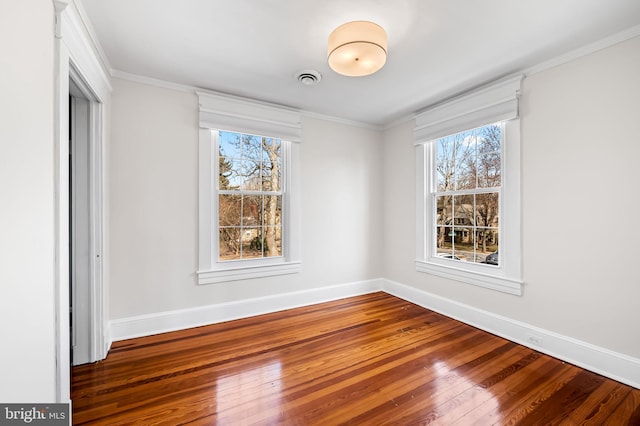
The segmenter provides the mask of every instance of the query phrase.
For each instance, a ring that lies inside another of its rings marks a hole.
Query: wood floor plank
[[[558,379],[561,374],[567,370],[558,361],[549,357],[541,356],[538,363],[532,364],[533,368],[523,371],[527,373],[525,377],[518,376],[517,383],[509,383],[507,388],[498,393],[496,388],[492,390],[494,397],[486,403],[476,408],[465,415],[457,424],[470,424],[478,426],[490,425],[503,423],[503,416],[515,408],[525,406],[528,397],[531,398],[540,394],[540,386],[547,382],[551,382]]]
[[[469,425],[589,424],[640,425],[640,391],[531,350],[387,294],[379,292],[316,305],[201,327],[114,343],[106,361],[72,368],[73,423],[79,425],[325,425],[348,424],[361,425],[410,424]]]
[[[538,369],[544,362],[544,358],[538,352],[531,352],[483,382],[476,384],[474,387],[467,391],[466,400],[454,410],[450,410],[439,419],[440,422],[450,425],[456,423],[472,423],[473,419],[480,416],[478,409],[482,409],[485,406],[497,406],[498,397],[525,380],[529,373]]]
[[[401,416],[396,420],[401,423],[408,423],[417,420],[422,423],[428,424],[432,423],[441,424],[446,424],[447,420],[439,420],[451,411],[455,411],[481,391],[474,389],[479,384],[490,379],[494,374],[505,366],[518,362],[526,354],[527,350],[514,344],[508,344],[503,347],[510,347],[508,351],[502,353],[494,351],[476,359],[471,364],[475,366],[471,369],[464,368],[470,365],[466,365],[461,368],[450,370],[458,379],[452,383],[438,381],[430,399],[422,403],[414,404],[396,413]],[[484,359],[482,363],[475,362]]]
[[[610,416],[606,419],[605,424],[612,425],[626,425],[635,426],[640,425],[640,393],[636,390],[628,393],[627,395]]]
[[[598,386],[588,397],[584,402],[569,414],[560,424],[564,426],[569,426],[577,424],[585,425],[586,424],[600,424],[597,418],[598,414],[603,414],[608,413],[603,417],[606,418],[615,409],[624,398],[619,393],[621,386],[614,382],[608,381],[604,381],[601,386]]]

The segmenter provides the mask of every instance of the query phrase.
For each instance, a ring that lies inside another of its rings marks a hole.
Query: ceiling
[[[316,113],[377,125],[387,124],[438,101],[503,76],[521,71],[640,24],[640,0],[348,0],[76,0],[84,9],[115,76],[123,72],[285,105]],[[327,36],[336,27],[351,20],[370,20],[384,27],[388,34],[388,56],[386,66],[378,73],[365,77],[347,77],[336,74],[327,66],[326,51]],[[302,86],[294,77],[295,72],[313,68],[321,73],[323,79],[315,86]]]

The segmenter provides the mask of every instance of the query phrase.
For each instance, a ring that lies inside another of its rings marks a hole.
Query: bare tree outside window
[[[282,141],[274,138],[221,131],[218,134],[218,203],[219,261],[276,257],[282,255]]]
[[[491,263],[486,259],[489,254],[497,251],[499,242],[500,195],[501,189],[502,125],[498,123],[481,127],[435,140],[435,170],[436,188],[432,195],[435,199],[435,241],[438,256],[477,263]]]

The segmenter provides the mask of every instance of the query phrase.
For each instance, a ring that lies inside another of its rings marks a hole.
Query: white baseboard
[[[389,280],[384,280],[382,288],[385,292],[491,333],[586,369],[634,387],[640,389],[640,359],[628,356],[569,337],[486,311]]]
[[[110,321],[108,342],[178,330],[216,323],[320,303],[382,290],[388,293],[496,335],[634,387],[640,389],[640,359],[632,357],[522,322],[495,314],[400,283],[380,278],[376,279],[308,290],[187,309],[171,311],[120,319]]]
[[[157,313],[113,320],[109,324],[109,341],[116,341],[206,325],[273,312],[320,303],[369,293],[382,290],[383,278],[370,280],[281,294],[259,298],[246,299],[239,301]]]

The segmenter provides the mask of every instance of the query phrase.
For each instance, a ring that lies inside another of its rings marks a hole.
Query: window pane
[[[441,225],[450,224],[452,217],[452,207],[451,205],[453,196],[447,195],[445,196],[436,196],[436,224]]]
[[[232,132],[220,131],[219,134],[219,150],[220,154],[226,157],[237,159],[241,159],[240,135]]]
[[[242,259],[253,258],[258,258],[262,257],[263,241],[263,237],[260,231],[262,229],[258,227],[250,227],[242,229]]]
[[[240,228],[231,228],[221,227],[219,231],[219,256],[220,260],[233,260],[240,259]]]
[[[490,125],[479,129],[478,148],[478,186],[483,188],[490,187],[497,187],[501,186],[501,150],[502,128],[498,125]]]
[[[282,256],[282,230],[281,226],[265,226],[264,251],[264,256],[267,257]]]
[[[454,246],[455,240],[455,235],[454,226],[449,225],[438,227],[437,232],[438,238],[437,251],[440,252],[442,251],[447,252],[452,252]]]
[[[253,135],[242,135],[242,157],[248,160],[252,160],[257,163],[261,162],[262,156],[262,137],[257,136]]]
[[[243,201],[242,210],[242,227],[257,226],[262,226],[262,196],[256,195],[257,196],[251,195],[253,196],[243,196],[242,201]]]
[[[436,196],[436,232],[433,233],[436,237],[436,245],[439,253],[441,249],[445,249],[446,238],[445,238],[448,231],[447,225],[451,223],[451,206],[452,196]]]
[[[271,163],[276,163],[280,162],[281,156],[281,142],[279,139],[267,138],[262,138],[262,145],[263,161]]]
[[[474,257],[475,236],[472,227],[464,227],[454,226],[451,238],[454,248],[453,254],[460,260],[473,261]]]
[[[219,195],[219,201],[218,205],[219,211],[219,226],[240,226],[241,224],[240,218],[241,206],[241,197],[238,195]]]
[[[264,196],[264,226],[281,226],[282,206],[282,196],[276,195],[271,196]]]
[[[486,245],[486,250],[482,253],[486,253],[484,263],[491,265],[499,266],[498,234],[497,229],[489,230],[488,229],[484,245]]]
[[[499,227],[499,193],[487,193],[485,194],[478,194],[475,196],[476,200],[476,206],[475,215],[478,226],[493,227]]]
[[[263,160],[264,158],[262,173],[264,191],[281,191],[281,172],[282,168],[281,141],[277,139],[268,138],[264,138],[262,142],[263,150]]]
[[[477,230],[477,251],[480,255],[485,256],[493,252],[498,250],[499,234],[498,228],[483,227],[479,227]]]
[[[218,182],[218,188],[222,190],[236,189],[238,188],[231,188],[230,179],[233,173],[231,159],[228,158],[221,155],[221,152],[219,152],[218,163],[218,171],[219,175]]]
[[[455,190],[468,189],[472,189],[476,187],[476,137],[475,130],[471,130],[454,135],[455,145],[454,149],[455,153],[455,160],[454,164],[455,170]]]
[[[281,192],[281,167],[277,162],[273,164],[267,162],[263,164],[262,175],[263,187],[263,191],[268,191]]]
[[[453,197],[454,212],[453,219],[453,224],[457,226],[468,226],[474,224],[474,196],[471,194],[467,195],[457,195]]]
[[[223,161],[229,168],[226,173],[228,184],[228,190],[242,190],[244,183],[244,166],[243,161],[229,158],[225,158]],[[221,187],[220,189],[226,189]]]
[[[260,172],[261,174],[260,166],[261,166],[260,162],[256,161],[248,160],[242,161],[242,173],[243,183],[241,189],[247,191],[262,191],[261,185]]]
[[[437,185],[437,190],[440,192],[454,189],[454,136],[449,136],[436,140],[436,163]]]

